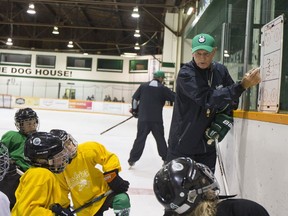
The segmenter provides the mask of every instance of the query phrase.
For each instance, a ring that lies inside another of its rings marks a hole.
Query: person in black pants
[[[175,159],[163,166],[155,175],[153,187],[155,195],[157,199],[165,209],[165,215],[174,216],[252,216],[269,216],[269,214],[263,206],[256,202],[251,200],[240,198],[231,198],[228,196],[219,198],[218,194],[219,192],[219,185],[211,170],[205,165],[197,162],[188,157],[181,157],[176,159]]]
[[[160,156],[164,162],[166,161],[167,149],[167,144],[164,137],[164,130],[162,112],[166,101],[173,102],[175,97],[175,93],[167,87],[162,84],[166,74],[162,71],[158,71],[153,74],[153,80],[145,83],[141,84],[132,97],[132,107],[130,111],[134,117],[138,118],[137,131],[137,136],[135,140],[132,148],[130,152],[130,156],[128,162],[130,166],[134,166],[135,162],[139,160],[143,152],[145,146],[145,142],[148,135],[151,131],[156,141],[158,152]]]

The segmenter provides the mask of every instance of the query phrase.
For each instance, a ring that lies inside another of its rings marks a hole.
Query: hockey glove
[[[133,117],[138,118],[138,108],[136,109],[132,109],[132,113]]]
[[[134,109],[131,108],[129,111],[133,116],[133,117],[138,118],[138,108]]]
[[[217,138],[219,142],[223,140],[223,139],[231,128],[233,124],[233,117],[230,116],[222,113],[216,115],[215,120],[216,121],[212,122],[210,128],[207,128],[205,132],[205,136],[208,141],[206,142],[209,144],[215,143],[214,142]]]
[[[108,172],[106,172],[104,174],[104,178],[108,184],[111,189],[116,193],[123,193],[127,191],[129,187],[130,183],[127,181],[122,179],[118,174],[118,170],[116,169]]]
[[[71,210],[67,208],[63,208],[60,204],[56,203],[54,204],[52,204],[50,208],[51,209],[54,214],[55,212],[55,216],[74,216],[74,214],[70,211]]]

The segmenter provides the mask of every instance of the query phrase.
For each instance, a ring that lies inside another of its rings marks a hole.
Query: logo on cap
[[[206,41],[205,36],[201,36],[203,35],[199,36],[198,42],[200,43],[204,43]]]

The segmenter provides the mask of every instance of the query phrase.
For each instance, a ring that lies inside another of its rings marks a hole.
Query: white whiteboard
[[[278,112],[279,108],[280,96],[281,74],[282,68],[282,59],[283,37],[284,17],[281,15],[265,25],[261,29],[261,57],[260,61],[261,69],[261,77],[262,81],[259,86],[258,103],[258,111]]]

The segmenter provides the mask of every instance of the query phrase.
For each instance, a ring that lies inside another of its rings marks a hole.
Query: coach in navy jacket
[[[170,161],[173,159],[184,156],[206,165],[214,172],[216,161],[216,151],[214,145],[208,145],[205,136],[205,132],[214,120],[217,113],[224,113],[231,116],[233,115],[233,109],[237,109],[240,95],[248,88],[252,86],[257,85],[260,81],[259,69],[253,69],[243,77],[241,82],[235,83],[232,79],[226,67],[219,63],[213,62],[213,58],[216,51],[215,42],[213,37],[207,34],[199,34],[192,39],[192,50],[193,60],[182,66],[178,74],[176,85],[176,94],[173,112],[168,143],[168,151],[167,160]]]

